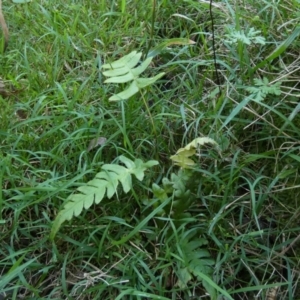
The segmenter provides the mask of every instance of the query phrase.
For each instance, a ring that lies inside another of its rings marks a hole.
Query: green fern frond
[[[129,98],[135,94],[141,89],[154,83],[165,74],[164,72],[160,73],[154,77],[150,78],[140,78],[139,75],[146,70],[152,61],[152,57],[149,57],[139,65],[138,64],[140,61],[142,54],[137,52],[138,51],[134,51],[118,60],[108,64],[104,64],[102,67],[103,69],[107,69],[107,71],[103,71],[103,75],[111,78],[105,80],[105,83],[126,83],[132,81],[132,82],[127,89],[119,93],[114,95],[109,98],[110,101],[117,101],[124,100]]]
[[[70,220],[75,216],[80,215],[84,209],[90,208],[94,203],[99,204],[104,197],[111,198],[116,194],[119,183],[121,183],[124,192],[128,193],[132,186],[132,174],[139,180],[142,181],[144,177],[145,170],[159,163],[156,161],[149,161],[145,163],[139,159],[132,161],[124,156],[120,156],[119,159],[126,167],[115,164],[106,164],[102,166],[102,171],[96,174],[95,178],[87,183],[87,184],[78,188],[76,193],[69,196],[66,203],[63,208],[58,214],[53,223],[50,235],[50,239],[53,240],[56,234],[64,221]]]
[[[181,267],[178,274],[179,279],[177,283],[179,287],[184,288],[187,286],[188,282],[192,280],[194,276],[195,277],[202,282],[203,287],[205,288],[207,292],[210,296],[210,299],[215,300],[219,299],[218,292],[223,295],[225,299],[234,300],[227,291],[221,288],[214,282],[213,277],[213,267],[215,263],[210,254],[206,249],[208,242],[204,237],[198,237],[198,230],[192,229],[183,234],[179,243],[181,246],[181,250],[182,258]]]
[[[201,280],[204,287],[210,295],[211,299],[215,299],[216,295],[216,290],[207,281],[202,279],[205,277],[211,278],[213,273],[213,269],[214,261],[211,257],[209,252],[205,248],[208,243],[207,239],[196,237],[197,231],[195,230],[190,230],[184,234],[180,242],[181,247],[182,259],[182,265],[179,271],[179,279],[177,283],[179,287],[184,288],[186,287],[188,283],[194,276]]]
[[[161,201],[161,203],[168,201],[168,199],[172,198],[172,202],[163,209],[160,213],[161,216],[167,215],[171,210],[174,224],[177,228],[183,223],[185,219],[190,217],[190,213],[187,211],[191,205],[196,199],[195,195],[191,193],[189,188],[190,186],[189,182],[191,181],[195,183],[194,174],[192,170],[186,169],[179,169],[178,174],[172,173],[171,175],[171,179],[163,178],[162,183],[162,187],[154,183],[152,186],[152,190],[155,197]]]

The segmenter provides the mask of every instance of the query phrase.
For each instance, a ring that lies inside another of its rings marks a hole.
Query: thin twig
[[[222,93],[221,88],[220,78],[219,78],[217,62],[216,56],[215,41],[214,26],[214,22],[212,10],[212,4],[213,0],[210,0],[210,4],[209,9],[211,21],[212,33],[212,41],[213,55],[215,71],[217,84],[219,88],[219,95],[220,97]]]

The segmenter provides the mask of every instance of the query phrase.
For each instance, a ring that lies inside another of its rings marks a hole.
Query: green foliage
[[[164,177],[162,180],[162,186],[158,186],[155,182],[152,186],[153,195],[162,202],[166,201],[171,197],[173,201],[160,212],[162,216],[170,215],[176,224],[181,224],[183,219],[189,217],[190,213],[186,211],[191,207],[191,205],[198,200],[195,194],[198,189],[201,178],[197,170],[201,164],[200,162],[196,163],[189,158],[191,156],[195,154],[199,147],[207,144],[211,144],[217,147],[218,151],[220,151],[218,144],[213,139],[205,137],[195,139],[184,147],[179,149],[176,153],[177,154],[170,157],[175,163],[177,165],[181,167],[177,173],[171,173],[170,178]],[[201,157],[200,153],[198,157]]]
[[[163,51],[165,51],[168,46],[177,45],[191,45],[195,44],[195,42],[189,39],[183,38],[175,38],[171,39],[168,39],[155,46],[152,50],[151,48],[147,56],[148,57],[154,57],[158,55],[163,53]]]
[[[228,299],[233,299],[226,290],[219,287],[214,281],[213,277],[215,261],[212,258],[210,253],[207,249],[208,245],[208,240],[205,238],[203,232],[199,237],[199,233],[197,229],[191,229],[185,231],[177,242],[177,246],[180,250],[179,249],[180,257],[179,268],[177,272],[178,278],[177,285],[182,289],[187,288],[189,283],[194,280],[194,278],[201,282],[206,291],[209,295],[211,300],[218,300],[218,292]]]
[[[210,278],[212,278],[214,261],[211,257],[210,253],[206,250],[208,242],[205,238],[197,236],[197,230],[189,230],[184,233],[181,237],[178,243],[178,247],[180,247],[181,258],[182,260],[179,268],[178,275],[178,279],[177,283],[180,288],[186,288],[188,283],[192,280],[194,276],[198,277],[210,295],[211,299],[215,299],[216,293],[214,289],[207,282],[201,278],[201,275],[204,274]]]
[[[3,1],[3,13],[11,27],[9,48],[1,56],[0,103],[1,142],[0,147],[0,270],[0,299],[8,295],[9,299],[169,299],[231,299],[270,299],[268,289],[274,287],[277,299],[300,299],[298,238],[299,232],[300,187],[299,164],[299,34],[299,0],[287,1],[212,1],[217,72],[221,80],[220,95],[213,58],[211,21],[209,11],[209,1],[180,0],[146,1],[101,1],[53,0],[49,1]],[[134,159],[157,160],[161,165],[149,170],[142,183],[127,171],[132,168],[115,159],[121,155]],[[65,205],[70,207],[72,224],[56,224],[62,233],[49,243],[49,232],[58,212],[65,209]],[[197,136],[208,136],[220,145],[222,157],[215,143],[186,145]],[[100,66],[124,57],[122,64],[106,69]],[[153,83],[148,78],[165,71],[165,76]],[[88,183],[99,171],[102,175],[96,180],[98,187]],[[112,164],[112,169],[99,169],[104,161]],[[133,94],[132,101],[117,101]],[[116,99],[107,105],[108,94]],[[113,95],[128,89],[123,97]],[[117,72],[105,77],[102,72]],[[102,83],[109,78],[115,83]],[[27,2],[20,7],[16,2]]]
[[[260,68],[264,67],[266,65],[277,58],[284,53],[293,42],[299,37],[300,33],[300,27],[298,26],[296,26],[292,33],[290,33],[286,39],[278,46],[263,60],[254,67],[251,71],[252,74]]]
[[[212,139],[207,137],[200,137],[202,138],[197,138],[183,148],[181,148],[177,151],[175,155],[171,156],[170,158],[174,163],[174,164],[179,166],[183,168],[190,168],[196,165],[196,164],[190,157],[196,154],[197,149],[199,151],[197,152],[199,159],[201,156],[199,147],[204,145],[207,144],[211,144],[217,147],[218,148],[219,147],[217,143]]]
[[[152,190],[155,198],[159,199],[161,203],[168,201],[171,196],[172,201],[158,213],[162,217],[171,217],[176,229],[188,224],[188,220],[191,216],[189,209],[200,200],[195,193],[199,186],[201,179],[196,169],[201,164],[193,161],[189,157],[196,154],[197,149],[199,152],[199,147],[207,144],[211,144],[219,148],[218,144],[212,139],[207,137],[195,138],[192,142],[177,151],[175,155],[171,156],[172,161],[177,165],[181,167],[177,174],[173,173],[170,175],[170,179],[166,178],[162,178],[162,186],[155,184],[152,185]],[[197,230],[188,230],[181,235],[178,244],[181,260],[178,275],[178,281],[177,283],[180,288],[186,288],[188,283],[193,279],[193,276],[197,277],[202,283],[203,286],[210,295],[212,299],[216,299],[217,295],[216,289],[217,287],[212,278],[214,261],[207,249],[208,241],[204,238],[204,234],[199,238]],[[220,291],[225,294],[230,297],[224,290]]]
[[[262,77],[264,78],[262,79],[255,78],[254,80],[255,86],[249,87],[245,89],[252,94],[254,99],[259,102],[260,101],[264,100],[265,98],[268,94],[279,95],[281,94],[281,88],[280,90],[281,82],[277,82],[273,84],[270,84],[268,79],[266,77]]]
[[[174,223],[178,226],[181,224],[183,219],[188,217],[191,215],[186,211],[195,200],[194,194],[193,196],[190,190],[188,184],[193,176],[193,172],[189,170],[180,169],[178,174],[172,173],[170,179],[166,178],[163,178],[162,183],[162,187],[154,183],[152,186],[152,190],[155,197],[161,201],[162,203],[171,197],[173,198],[173,201],[163,209],[160,213],[161,216],[167,216],[169,213],[174,220]]]
[[[179,255],[181,259],[178,274],[178,279],[177,283],[180,288],[186,288],[188,284],[193,278],[194,275],[196,277],[202,282],[203,286],[211,296],[211,299],[215,299],[216,292],[212,278],[214,261],[211,258],[211,256],[207,249],[206,250],[208,242],[204,237],[203,232],[201,237],[197,236],[197,231],[193,230],[181,233],[180,240],[175,242],[180,248]],[[160,216],[165,217],[170,216],[176,229],[178,229],[182,226],[186,227],[191,214],[188,210],[199,200],[192,192],[199,185],[199,181],[195,179],[197,175],[194,171],[187,169],[180,169],[178,174],[171,173],[171,179],[163,178],[163,183],[162,188],[155,184],[153,184],[152,189],[155,197],[159,199],[163,203],[171,197],[172,198],[172,202],[160,211]],[[208,276],[208,281],[204,279]]]
[[[237,30],[230,29],[230,33],[225,35],[225,37],[229,40],[225,40],[227,43],[232,44],[236,43],[239,41],[247,45],[255,44],[259,44],[263,45],[267,42],[265,42],[265,38],[259,35],[262,32],[259,30],[255,30],[254,28],[250,28],[247,34],[244,31],[244,30],[237,31]]]
[[[153,84],[165,74],[164,72],[160,73],[154,77],[150,78],[140,78],[139,75],[146,70],[152,61],[153,57],[149,57],[144,61],[140,63],[142,53],[138,53],[137,51],[134,51],[114,62],[102,65],[102,69],[107,69],[107,71],[103,71],[103,74],[108,77],[111,77],[104,82],[106,83],[126,83],[132,80],[132,82],[127,89],[109,98],[110,101],[117,101],[124,100],[129,98],[135,94],[140,90],[148,86]]]
[[[132,187],[132,174],[139,180],[142,181],[144,177],[144,172],[151,167],[158,164],[157,162],[152,160],[145,163],[138,159],[132,161],[124,156],[120,156],[119,159],[126,167],[115,164],[106,164],[102,166],[102,171],[96,174],[95,178],[87,183],[86,185],[81,186],[77,189],[78,193],[71,194],[66,201],[63,208],[56,217],[53,223],[50,235],[50,239],[53,240],[62,223],[67,220],[71,220],[74,216],[78,216],[82,213],[83,209],[88,209],[93,204],[99,204],[106,195],[107,198],[111,198],[116,194],[119,183],[121,183],[124,192],[127,194]]]
[[[227,117],[221,128],[223,128],[231,121],[232,121],[235,116],[240,113],[240,111],[244,109],[250,101],[255,101],[259,103],[265,99],[268,94],[274,95],[278,95],[277,96],[281,94],[281,83],[280,81],[273,84],[270,84],[268,79],[265,76],[262,80],[260,79],[255,78],[254,80],[255,86],[246,87],[245,89],[249,92],[252,93],[246,97],[239,103],[237,105],[230,113]]]

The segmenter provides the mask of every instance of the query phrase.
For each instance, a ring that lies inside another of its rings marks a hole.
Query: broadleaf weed
[[[264,100],[268,94],[275,95],[279,96],[281,93],[280,85],[281,87],[281,82],[277,82],[273,84],[270,84],[268,79],[265,77],[262,79],[255,78],[254,81],[255,86],[249,87],[245,89],[252,94],[254,99],[259,102]]]

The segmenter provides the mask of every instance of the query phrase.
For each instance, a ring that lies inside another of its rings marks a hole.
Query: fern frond
[[[149,161],[145,163],[139,159],[133,161],[121,155],[118,159],[127,166],[126,167],[115,164],[106,164],[102,166],[102,171],[96,174],[95,178],[87,183],[87,184],[78,188],[76,193],[69,196],[66,203],[63,208],[58,214],[52,225],[50,237],[52,241],[63,222],[70,220],[75,216],[80,215],[84,209],[90,208],[94,203],[99,204],[105,196],[109,198],[113,197],[116,194],[119,183],[121,183],[124,192],[128,193],[132,186],[132,174],[140,181],[144,179],[144,171],[153,166],[159,163],[156,161]]]
[[[223,295],[225,299],[233,300],[230,294],[225,290],[221,288],[214,282],[213,277],[213,267],[215,263],[206,249],[208,242],[206,239],[197,237],[197,230],[192,229],[184,233],[180,241],[182,257],[182,265],[179,271],[179,279],[177,283],[181,288],[185,288],[190,280],[192,280],[194,276],[201,280],[203,286],[206,290],[209,295],[210,295],[210,299],[215,300],[219,299],[218,292]]]
[[[132,80],[132,82],[127,89],[109,98],[110,101],[117,101],[124,100],[129,98],[135,94],[141,89],[154,83],[166,73],[160,73],[154,77],[150,78],[140,78],[139,75],[146,70],[152,61],[152,57],[149,57],[139,65],[138,64],[140,61],[142,54],[134,51],[118,60],[108,64],[103,64],[102,68],[108,71],[103,71],[103,75],[111,78],[105,80],[105,83],[126,83]]]
[[[179,272],[179,278],[178,283],[179,287],[184,288],[193,277],[194,276],[201,280],[204,287],[210,295],[212,299],[216,299],[216,291],[214,287],[205,280],[203,280],[203,277],[211,278],[213,273],[213,269],[214,261],[211,257],[209,252],[204,248],[208,243],[207,239],[196,237],[197,231],[195,230],[190,230],[184,234],[180,242],[182,254],[182,266]]]

